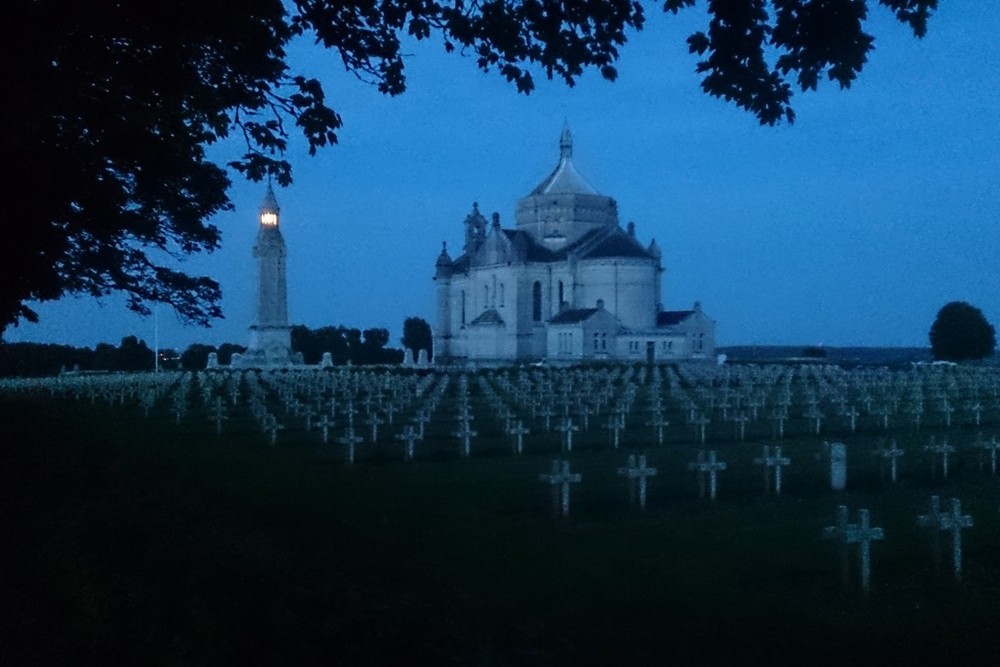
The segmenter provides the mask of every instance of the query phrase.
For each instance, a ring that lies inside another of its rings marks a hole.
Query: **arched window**
[[[560,310],[565,300],[564,295],[564,286],[561,280],[558,283],[558,306]]]
[[[535,281],[533,285],[532,304],[532,317],[535,322],[541,321],[542,317],[542,286],[540,281]]]
[[[461,323],[463,326],[466,322],[466,294],[463,289],[461,292]]]
[[[499,287],[499,306],[504,308],[505,302],[505,293],[504,284],[500,282]]]
[[[484,284],[483,289],[483,310],[487,309],[489,306],[489,286]]]

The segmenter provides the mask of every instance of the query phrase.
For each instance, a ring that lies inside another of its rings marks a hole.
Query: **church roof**
[[[562,311],[549,320],[549,324],[572,324],[585,321],[598,312],[599,308],[588,308],[586,309],[567,309]]]
[[[636,242],[633,238],[619,232],[613,233],[581,256],[586,258],[617,257],[651,258],[651,253]]]
[[[470,325],[505,325],[504,321],[496,309],[490,308],[485,311],[470,322]]]
[[[554,194],[573,194],[600,195],[597,191],[580,175],[572,161],[572,136],[567,125],[563,130],[560,139],[560,160],[554,171],[533,190],[528,196]]]
[[[657,314],[657,326],[670,326],[678,324],[682,322],[695,313],[695,310],[684,310],[682,311],[662,311]]]

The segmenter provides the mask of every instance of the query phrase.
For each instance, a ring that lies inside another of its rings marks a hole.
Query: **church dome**
[[[600,195],[579,173],[572,160],[572,136],[567,125],[563,130],[560,137],[560,160],[554,171],[531,192],[529,196],[556,194]]]
[[[516,212],[517,227],[531,234],[537,241],[545,243],[548,248],[556,239],[560,247],[571,244],[592,230],[618,225],[617,204],[613,198],[599,194],[578,171],[573,161],[573,138],[568,126],[562,130],[559,142],[560,157],[555,169],[525,197],[518,201]]]

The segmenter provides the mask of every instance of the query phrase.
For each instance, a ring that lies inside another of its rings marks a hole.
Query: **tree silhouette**
[[[431,327],[427,321],[418,317],[409,317],[404,320],[403,326],[402,345],[406,351],[412,350],[414,354],[419,350],[426,350],[428,354],[428,360],[433,359],[433,340]]]
[[[941,308],[931,327],[929,334],[933,357],[937,360],[958,361],[981,359],[992,355],[996,346],[996,336],[994,327],[988,322],[980,309],[960,300],[946,304]]]
[[[481,70],[497,72],[526,94],[533,90],[537,74],[572,85],[586,69],[597,69],[606,80],[618,77],[614,64],[630,31],[643,28],[645,7],[636,0],[468,0],[417,1],[247,0],[236,5],[226,0],[93,0],[75,3],[58,0],[16,0],[5,7],[5,126],[1,142],[6,163],[16,166],[5,175],[5,213],[19,228],[0,245],[0,333],[21,319],[38,319],[26,302],[54,300],[66,294],[126,294],[129,308],[148,315],[150,302],[169,302],[184,320],[204,324],[221,315],[219,285],[215,280],[174,270],[163,257],[217,249],[220,231],[206,220],[231,207],[226,170],[206,157],[205,147],[235,132],[245,140],[246,153],[227,165],[255,181],[270,176],[283,186],[291,182],[291,167],[283,158],[291,125],[304,135],[311,153],[336,141],[342,119],[328,106],[320,82],[288,71],[285,46],[296,36],[307,35],[331,51],[347,70],[392,96],[405,91],[404,41],[438,38],[446,50],[467,53]],[[883,5],[921,37],[938,0],[710,0],[707,5],[708,26],[687,38],[705,92],[744,107],[765,125],[793,119],[792,81],[803,90],[815,89],[822,75],[846,88],[862,69],[875,38],[864,30],[869,6]],[[695,4],[695,0],[664,0],[662,10],[673,14]]]

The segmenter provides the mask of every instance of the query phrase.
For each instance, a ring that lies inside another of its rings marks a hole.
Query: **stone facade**
[[[488,222],[475,203],[464,223],[465,238],[462,254],[452,260],[445,245],[437,260],[435,275],[437,306],[434,340],[435,360],[440,363],[484,363],[545,360],[568,363],[585,360],[670,360],[714,357],[714,322],[703,313],[699,304],[689,311],[662,311],[662,254],[655,240],[645,245],[638,240],[634,223],[620,227],[616,200],[596,192],[577,171],[572,159],[572,137],[566,128],[560,138],[560,160],[553,172],[516,205],[516,229],[503,229],[497,213]]]

